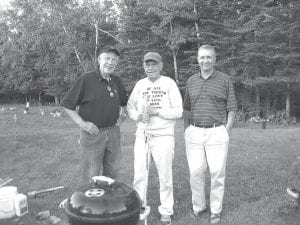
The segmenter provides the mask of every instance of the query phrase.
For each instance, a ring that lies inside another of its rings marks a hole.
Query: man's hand
[[[95,124],[91,122],[85,121],[84,121],[80,123],[80,128],[81,128],[87,132],[92,135],[97,135],[99,132],[99,130]]]
[[[188,111],[184,110],[183,116],[184,122],[184,132],[189,125],[190,125],[191,113],[192,112]]]
[[[127,118],[127,114],[125,113],[121,113],[119,116],[118,120],[117,121],[116,125],[119,126],[122,124],[123,124],[123,123],[126,119]]]
[[[230,135],[232,127],[231,127],[227,125],[225,125],[225,127],[227,131],[228,135]]]
[[[144,106],[143,109],[143,113],[145,113],[149,114],[150,118],[152,116],[158,116],[158,109],[155,108],[147,105],[148,106]]]
[[[138,121],[145,122],[143,123],[148,123],[150,119],[150,117],[148,113],[142,113],[144,114],[140,114],[138,117]]]
[[[150,108],[149,106],[148,111],[150,117],[153,116],[158,116],[159,115],[158,110],[158,109],[151,107]]]
[[[227,117],[227,122],[225,126],[227,130],[228,134],[229,136],[231,132],[231,130],[232,128],[234,123],[235,115],[236,112],[234,111],[229,111]]]

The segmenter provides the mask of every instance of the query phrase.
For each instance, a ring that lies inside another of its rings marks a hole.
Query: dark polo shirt
[[[230,77],[227,75],[218,71],[214,71],[214,73],[206,80],[202,77],[200,73],[195,74],[190,77],[187,82],[183,108],[187,111],[191,111],[191,124],[195,123],[203,125],[211,125],[215,123],[220,124],[225,124],[228,111],[237,111],[237,105],[233,87]]]
[[[79,77],[73,86],[67,93],[64,97],[62,103],[61,101],[61,106],[71,110],[75,110],[76,106],[79,106],[79,114],[83,120],[92,122],[99,128],[111,126],[115,124],[119,116],[119,112],[120,106],[126,106],[127,102],[127,97],[125,89],[123,84],[121,80],[118,76],[112,75],[110,81],[108,81],[102,77],[98,68],[94,71],[88,72]]]

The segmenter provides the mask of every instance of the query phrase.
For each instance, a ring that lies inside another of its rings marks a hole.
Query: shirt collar
[[[213,75],[211,75],[206,79],[213,78],[216,76],[217,76],[216,71],[215,69],[212,74]],[[198,74],[199,78],[204,79],[201,74],[201,71],[199,71]]]
[[[108,79],[106,79],[102,76],[100,71],[99,66],[98,66],[96,70],[96,73],[97,77],[100,81],[105,80],[110,81],[111,80],[111,76],[110,75]]]

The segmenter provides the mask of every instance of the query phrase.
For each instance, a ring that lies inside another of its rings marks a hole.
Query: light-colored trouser
[[[147,144],[145,141],[145,133],[138,130],[136,134],[136,138],[134,148],[134,180],[133,185],[134,189],[138,192],[143,202],[145,202],[145,193],[147,190],[147,171],[146,164],[147,152],[147,148],[150,151],[156,166],[159,178],[160,188],[160,200],[161,204],[158,208],[159,213],[162,215],[173,215],[173,204],[174,206],[173,189],[172,164],[174,156],[174,144],[175,146],[174,136],[169,135],[167,136],[159,136],[147,135]]]
[[[201,128],[190,125],[185,131],[185,135],[186,151],[190,174],[190,182],[192,194],[192,203],[194,211],[199,212],[206,208],[205,191],[205,175],[208,165],[211,179],[210,204],[211,213],[220,213],[222,210],[222,205],[224,193],[226,160],[227,158],[229,139],[229,135],[224,125],[211,128]]]
[[[81,173],[83,185],[84,184],[90,183],[93,176],[97,176],[101,175],[106,176],[113,178],[117,177],[119,172],[121,155],[120,129],[117,125],[105,128],[100,128],[98,135],[91,135],[82,129],[80,134],[81,156]]]

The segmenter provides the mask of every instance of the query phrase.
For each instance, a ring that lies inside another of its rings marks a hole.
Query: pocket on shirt
[[[209,93],[210,98],[216,103],[219,104],[225,104],[226,102],[227,97],[226,96],[225,94],[218,92],[217,93],[213,92],[214,93]]]

